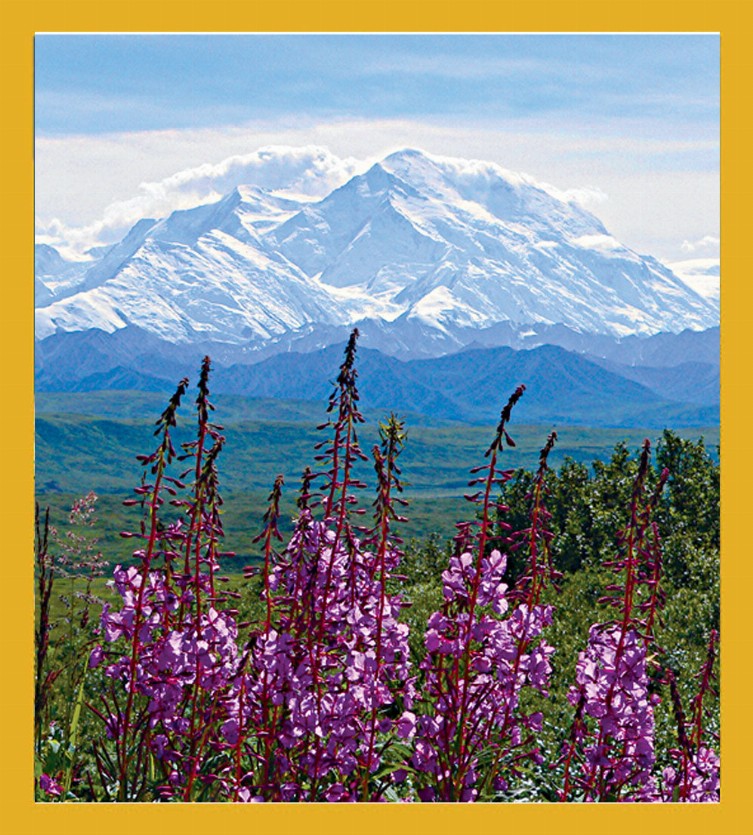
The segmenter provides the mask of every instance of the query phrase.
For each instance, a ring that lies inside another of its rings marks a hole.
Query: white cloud
[[[584,208],[590,210],[595,210],[609,199],[607,194],[600,187],[590,186],[577,187],[562,190],[552,185],[544,183],[540,183],[539,185],[554,196],[565,202],[576,202]]]
[[[209,163],[180,171],[158,182],[142,183],[140,189],[149,197],[159,201],[171,200],[181,195],[192,201],[213,199],[230,191],[238,185],[252,183],[266,189],[290,191],[313,197],[324,196],[352,176],[360,163],[352,158],[343,160],[330,153],[326,148],[309,146],[303,147],[269,146],[248,154],[231,156],[216,164]]]
[[[720,298],[720,289],[721,283],[719,258],[707,257],[709,258],[696,258],[673,262],[667,265],[682,281],[702,296],[718,305]]]
[[[706,235],[695,241],[684,240],[681,246],[682,251],[687,254],[718,255],[720,246],[720,238],[712,235]]]
[[[311,197],[321,197],[348,180],[364,164],[352,158],[340,159],[324,148],[312,146],[300,147],[268,146],[248,154],[231,156],[215,164],[207,163],[179,171],[161,180],[139,183],[137,195],[127,200],[117,200],[105,207],[102,218],[81,226],[69,226],[56,217],[46,221],[37,217],[36,228],[38,241],[61,244],[70,254],[95,245],[117,241],[140,219],[146,217],[161,218],[176,210],[185,209],[216,201],[239,185],[252,184],[266,189]]]

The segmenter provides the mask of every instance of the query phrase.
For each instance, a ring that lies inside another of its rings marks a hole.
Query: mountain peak
[[[421,149],[408,147],[393,151],[382,159],[381,164],[388,168],[393,165],[402,163],[421,162],[425,161],[432,162],[435,158],[429,153]]]
[[[121,241],[92,262],[63,289],[44,280],[55,300],[41,286],[38,301],[38,335],[99,326],[109,331],[128,323],[179,342],[207,339],[264,346],[286,334],[319,327],[338,329],[362,320],[403,324],[405,345],[428,338],[446,344],[467,344],[479,330],[500,325],[563,325],[577,332],[620,336],[706,328],[718,323],[718,305],[696,294],[654,258],[639,256],[615,240],[595,216],[523,175],[510,172],[491,162],[437,156],[415,148],[401,148],[343,184],[332,157],[307,149],[262,149],[254,160],[239,158],[244,172],[262,171],[258,178],[228,191],[220,201],[176,212],[161,221],[140,220]],[[316,190],[331,174],[334,185],[319,197]],[[42,250],[39,265],[55,256]],[[300,184],[300,195],[288,190]]]

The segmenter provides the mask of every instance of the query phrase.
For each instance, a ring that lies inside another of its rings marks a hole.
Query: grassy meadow
[[[53,520],[64,518],[73,501],[92,489],[99,497],[95,532],[108,560],[113,563],[129,559],[133,544],[116,536],[118,531],[133,529],[138,523],[140,508],[121,505],[138,483],[139,466],[135,457],[150,444],[155,419],[164,407],[164,395],[141,392],[91,392],[82,393],[38,393],[36,400],[36,493],[40,505],[50,506]],[[221,395],[214,399],[217,419],[228,442],[220,458],[224,524],[227,543],[237,554],[236,566],[259,556],[251,541],[259,531],[269,491],[278,473],[284,476],[280,527],[283,532],[290,532],[302,466],[313,463],[313,445],[322,438],[315,428],[325,417],[325,404],[302,401],[257,400]],[[419,414],[406,419],[407,439],[401,462],[406,497],[409,501],[408,522],[399,527],[403,539],[422,539],[434,532],[443,538],[454,536],[457,514],[462,514],[468,474],[495,428],[437,421]],[[567,458],[590,465],[592,461],[608,459],[619,442],[636,451],[646,436],[654,442],[659,434],[656,430],[533,425],[515,427],[516,447],[505,451],[504,466],[509,469],[534,468],[543,437],[556,428],[559,440],[551,455],[551,465],[557,467]],[[386,416],[365,411],[366,422],[359,430],[360,445],[368,453],[376,441],[378,421]],[[719,442],[719,427],[680,430],[678,434],[692,440],[702,437],[713,455]],[[189,438],[194,426],[187,410],[175,431],[176,442]],[[366,462],[359,472],[366,483],[374,481],[372,467]]]

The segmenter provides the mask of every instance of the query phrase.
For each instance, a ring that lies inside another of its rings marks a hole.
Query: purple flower
[[[407,739],[412,737],[415,731],[416,721],[416,715],[409,711],[405,711],[397,722],[397,735],[402,739]]]
[[[681,755],[679,751],[674,753],[678,762],[675,767],[667,767],[662,774],[664,779],[663,798],[665,802],[683,801],[688,802],[719,802],[720,796],[720,761],[718,756],[712,749],[702,746],[689,758],[686,764],[686,774],[684,775],[680,761]]]
[[[168,738],[163,734],[158,734],[153,737],[151,741],[151,749],[157,759],[162,760],[165,754],[168,744]]]
[[[324,795],[326,802],[345,802],[350,801],[351,797],[346,788],[341,783],[334,783],[328,787]]]
[[[88,663],[88,667],[91,669],[98,667],[102,662],[104,658],[104,651],[100,645],[96,645],[92,650],[89,657]]]
[[[61,784],[51,777],[44,773],[40,775],[39,782],[39,786],[42,791],[48,795],[54,797],[59,797],[62,793],[63,789]]]
[[[545,695],[551,671],[549,660],[554,649],[539,637],[552,618],[552,607],[519,602],[510,610],[507,584],[502,581],[508,559],[495,549],[478,561],[469,550],[451,557],[448,569],[442,575],[445,606],[429,618],[424,642],[429,653],[420,666],[424,674],[425,714],[417,719],[411,763],[418,773],[427,775],[427,784],[418,786],[421,799],[477,801],[478,797],[476,760],[471,752],[487,750],[491,759],[500,762],[528,736],[527,730],[541,724],[541,716],[529,717],[519,710],[520,689],[530,685]],[[537,758],[535,749],[524,755]],[[402,729],[398,721],[398,736]]]
[[[586,787],[586,800],[595,799],[591,788],[598,772],[614,794],[624,793],[624,799],[630,799],[630,787],[647,787],[650,782],[650,773],[655,761],[653,707],[657,700],[650,692],[646,666],[646,644],[634,629],[623,632],[620,624],[610,624],[605,626],[592,626],[587,649],[580,654],[576,670],[576,686],[570,696],[570,701],[576,704],[582,700],[587,715],[598,721],[598,741],[583,739],[583,780]]]

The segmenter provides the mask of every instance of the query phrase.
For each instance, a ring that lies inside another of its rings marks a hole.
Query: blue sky
[[[265,144],[324,145],[340,157],[372,158],[406,144],[438,153],[489,159],[567,190],[583,188],[602,196],[592,208],[627,244],[673,258],[696,239],[718,237],[719,38],[712,35],[397,36],[393,35],[119,36],[39,35],[35,45],[35,91],[37,146],[37,213],[42,229],[55,220],[63,227],[90,225],[112,206],[143,196],[142,183],[159,183],[180,171],[252,151]]]
[[[298,114],[325,117],[469,116],[483,120],[551,114],[558,118],[668,118],[714,132],[719,113],[718,38],[699,36],[474,36],[221,36],[38,36],[36,40],[37,129],[41,133],[92,133],[200,126]]]

